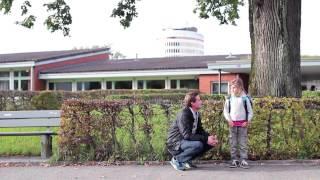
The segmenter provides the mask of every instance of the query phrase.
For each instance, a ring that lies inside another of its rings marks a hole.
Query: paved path
[[[284,180],[286,179],[291,180],[316,180],[320,179],[320,168],[319,164],[301,163],[288,164],[282,163],[269,163],[262,165],[256,165],[247,170],[245,169],[229,169],[224,163],[216,165],[211,163],[212,164],[200,164],[197,169],[182,172],[174,170],[170,165],[154,165],[150,166],[138,165],[108,166],[66,166],[64,167],[60,166],[50,167],[40,166],[18,167],[4,167],[0,168],[0,179],[3,180],[70,180],[92,180],[119,179],[124,180],[128,179],[157,180],[173,180],[177,179],[186,180],[204,180],[208,179],[239,180]]]

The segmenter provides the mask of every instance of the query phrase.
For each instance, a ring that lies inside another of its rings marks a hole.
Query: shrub
[[[168,100],[159,101],[129,100],[109,101],[97,101],[73,100],[64,102],[63,108],[62,123],[59,143],[61,159],[66,160],[136,160],[140,161],[151,160],[169,160],[170,156],[166,149],[165,143],[168,129],[176,114],[182,107],[181,99],[179,102],[167,101]],[[249,156],[251,160],[264,159],[320,158],[320,101],[313,99],[275,98],[264,98],[254,99],[254,118],[248,132],[249,136]],[[204,159],[229,159],[228,126],[223,116],[223,110],[224,100],[213,100],[209,99],[204,101],[202,111],[201,109],[203,127],[211,134],[217,134],[220,144],[207,154]]]

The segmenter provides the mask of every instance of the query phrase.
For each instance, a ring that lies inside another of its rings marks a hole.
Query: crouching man
[[[192,160],[197,157],[200,156],[210,149],[218,143],[217,137],[213,135],[209,135],[203,128],[201,124],[201,117],[198,111],[202,107],[202,102],[200,98],[199,92],[195,91],[194,92],[190,92],[186,95],[184,100],[185,106],[178,114],[176,119],[171,126],[168,133],[167,144],[168,150],[171,154],[173,156],[170,162],[174,169],[179,170],[185,170],[191,168],[195,168],[196,166],[192,164]]]

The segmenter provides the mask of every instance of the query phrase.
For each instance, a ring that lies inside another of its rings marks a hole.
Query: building
[[[163,37],[164,53],[166,57],[185,56],[196,56],[203,55],[204,53],[204,40],[203,35],[197,32],[197,28],[193,27],[185,27],[187,28],[166,29],[163,30]]]
[[[0,54],[0,90],[42,90],[46,89],[46,80],[39,79],[40,73],[44,70],[52,68],[62,67],[68,65],[73,65],[81,63],[98,61],[105,60],[109,58],[109,48],[99,48],[97,49],[71,50],[61,51],[34,52],[26,53]]]
[[[221,93],[225,94],[229,93],[229,82],[239,75],[244,81],[247,88],[251,63],[250,62],[250,55],[245,54],[235,55],[195,56],[168,57],[113,60],[109,59],[109,49],[105,48],[99,49],[61,51],[47,52],[21,53],[0,55],[0,90],[55,90],[80,91],[98,89],[198,89],[204,93],[216,94]],[[320,59],[317,57],[302,60],[301,65],[303,88],[311,90],[320,89]]]

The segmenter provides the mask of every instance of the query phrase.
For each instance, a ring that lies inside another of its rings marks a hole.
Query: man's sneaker
[[[232,161],[229,167],[232,168],[237,168],[239,165],[239,161],[237,160],[232,160]]]
[[[250,168],[249,167],[248,163],[244,160],[242,160],[240,164],[240,167],[246,169]]]
[[[170,162],[170,163],[173,167],[175,169],[179,171],[184,171],[185,169],[184,165],[176,160],[173,156]]]
[[[197,168],[197,166],[195,165],[190,161],[187,162],[186,163],[185,161],[184,166],[186,169]]]

